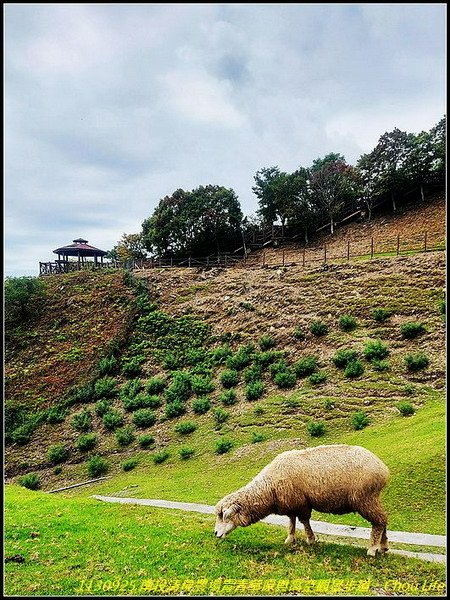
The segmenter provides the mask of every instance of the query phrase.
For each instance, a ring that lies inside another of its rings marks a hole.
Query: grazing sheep
[[[377,552],[383,553],[388,550],[386,531],[387,515],[380,502],[379,494],[389,479],[389,470],[380,459],[363,447],[344,445],[324,445],[303,450],[294,450],[281,453],[249,483],[235,492],[224,497],[216,506],[215,536],[221,539],[238,526],[247,526],[260,520],[272,513],[289,516],[290,520],[286,545],[296,542],[295,532],[296,518],[303,524],[308,545],[316,541],[310,525],[311,510],[335,514],[358,513],[372,524],[368,555],[375,556]]]

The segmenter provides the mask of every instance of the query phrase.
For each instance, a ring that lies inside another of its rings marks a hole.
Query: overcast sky
[[[54,260],[53,250],[81,236],[104,251],[112,248],[124,233],[137,233],[160,199],[178,188],[189,190],[200,185],[217,184],[235,189],[245,214],[254,213],[258,205],[251,189],[257,169],[275,165],[286,171],[309,165],[314,159],[333,151],[342,153],[351,164],[374,147],[380,135],[397,127],[412,132],[430,129],[445,114],[445,4],[188,4],[51,4],[5,4],[5,275],[37,275],[39,260]]]

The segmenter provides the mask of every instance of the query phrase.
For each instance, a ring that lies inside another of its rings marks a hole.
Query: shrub
[[[35,428],[32,424],[25,424],[13,430],[11,436],[12,442],[21,445],[27,444],[30,440]]]
[[[242,370],[252,362],[254,357],[254,353],[253,349],[249,346],[242,346],[237,352],[228,357],[225,363],[228,369],[235,370],[239,371]]]
[[[215,453],[218,454],[223,454],[228,452],[232,449],[233,445],[233,441],[223,438],[220,439],[216,441]]]
[[[123,471],[127,472],[133,469],[137,466],[139,462],[137,458],[131,458],[126,460],[122,463],[122,467]]]
[[[415,394],[416,390],[415,386],[411,384],[406,384],[403,388],[405,395],[410,396]]]
[[[293,335],[297,340],[302,341],[304,340],[306,336],[303,329],[300,327],[296,327],[293,332]]]
[[[366,427],[369,423],[370,422],[367,414],[363,411],[358,411],[352,414],[351,421],[352,427],[356,430],[360,430]]]
[[[357,360],[350,361],[347,365],[344,371],[344,376],[348,378],[355,378],[361,376],[364,372],[364,367],[362,363],[359,359],[355,359]]]
[[[249,384],[260,380],[262,375],[262,369],[260,365],[256,364],[254,364],[247,368],[244,372],[244,379],[245,383]]]
[[[371,361],[375,359],[379,359],[380,360],[386,358],[389,354],[389,350],[386,344],[380,340],[372,340],[367,342],[364,348],[364,355],[367,360]]]
[[[445,300],[441,300],[439,304],[439,312],[443,315],[447,314],[446,313],[446,302]]]
[[[402,337],[407,339],[411,339],[415,338],[426,331],[424,326],[422,323],[414,322],[408,322],[401,325],[400,330]]]
[[[164,462],[170,457],[170,453],[166,450],[161,450],[153,455],[152,459],[155,464],[160,464]]]
[[[120,398],[123,399],[127,398],[131,398],[137,395],[141,391],[143,386],[142,382],[139,378],[135,378],[126,382],[120,389]]]
[[[97,380],[94,386],[95,397],[100,399],[103,398],[108,398],[116,396],[118,392],[117,388],[117,384],[115,379],[110,377],[104,377],[101,379]]]
[[[114,430],[119,427],[123,424],[123,414],[116,410],[112,409],[106,412],[103,416],[102,421],[104,426],[109,430]]]
[[[404,359],[405,364],[408,370],[414,372],[426,368],[429,364],[429,359],[427,355],[423,352],[418,351],[420,352],[407,354]]]
[[[57,475],[61,474],[63,472],[63,468],[61,466],[57,466],[53,469],[53,473],[56,475]]]
[[[73,416],[71,424],[74,429],[81,432],[86,432],[92,429],[92,414],[88,409],[84,409]]]
[[[145,361],[145,357],[141,356],[138,356],[127,359],[122,362],[122,373],[127,377],[134,377],[142,373],[142,369],[141,364]]]
[[[93,477],[97,477],[104,474],[108,471],[108,465],[107,461],[102,457],[97,455],[90,458],[87,462],[87,469],[89,476]]]
[[[334,408],[335,406],[334,402],[329,398],[325,398],[323,402],[324,408],[328,410],[330,410]]]
[[[358,324],[356,319],[353,317],[349,315],[342,315],[339,320],[339,327],[344,331],[351,331],[355,329],[356,329]]]
[[[175,431],[183,435],[189,434],[193,432],[197,429],[197,424],[191,421],[184,421],[179,423],[175,426]]]
[[[308,355],[296,362],[293,366],[293,368],[297,377],[305,377],[313,373],[318,370],[318,361],[316,357],[312,355]]]
[[[276,345],[275,341],[272,336],[268,335],[262,335],[259,341],[259,345],[262,351],[268,350],[272,348]]]
[[[256,405],[253,410],[254,414],[258,416],[264,414],[264,412],[265,412],[263,407],[259,405]]]
[[[132,418],[133,423],[139,428],[143,428],[151,426],[156,422],[156,415],[151,409],[147,409],[143,408],[145,409],[140,409],[134,412]]]
[[[213,382],[208,378],[203,377],[198,375],[194,375],[191,380],[192,391],[198,396],[205,395],[214,391],[215,387]]]
[[[337,368],[345,368],[349,362],[356,360],[358,357],[358,353],[356,350],[346,349],[341,349],[336,351],[332,358],[332,361]]]
[[[138,409],[145,408],[157,408],[161,405],[161,401],[159,397],[155,395],[151,396],[144,393],[138,393],[136,396],[129,398],[124,399],[123,402],[124,408],[128,411],[134,411]]]
[[[227,390],[220,395],[219,399],[222,404],[226,406],[230,406],[236,404],[237,400],[236,393],[234,390]]]
[[[25,277],[6,277],[4,284],[4,305],[6,329],[8,330],[19,325],[24,322],[37,316],[43,307],[43,300],[45,292],[45,285],[42,278],[23,276]]]
[[[263,395],[264,391],[264,385],[262,381],[256,381],[246,386],[245,391],[245,396],[247,401],[253,401],[259,399]]]
[[[41,486],[40,476],[35,473],[29,473],[20,477],[18,481],[19,485],[28,489],[33,490],[38,490]]]
[[[226,345],[214,349],[211,354],[212,359],[215,365],[216,364],[224,364],[226,360],[232,353],[230,346]]]
[[[269,366],[269,372],[272,378],[273,379],[278,373],[285,372],[288,368],[287,361],[283,358],[282,358],[277,361],[273,363]]]
[[[283,359],[284,353],[280,351],[269,350],[267,351],[255,353],[254,358],[255,365],[259,365],[263,369],[267,367],[278,359],[279,360]]]
[[[55,406],[48,411],[47,416],[47,422],[51,424],[55,424],[58,423],[63,422],[67,412],[68,411],[64,408],[59,406]]]
[[[86,434],[82,434],[78,439],[75,444],[76,448],[80,451],[86,451],[90,450],[95,446],[97,442],[97,438],[96,434],[92,433],[88,433]]]
[[[327,324],[320,320],[315,320],[310,323],[310,324],[309,328],[311,333],[317,337],[326,335],[328,332],[328,328]]]
[[[153,445],[154,445],[155,441],[154,436],[153,436],[149,434],[144,434],[138,438],[138,442],[141,448],[145,449]]]
[[[389,361],[385,360],[373,359],[371,365],[372,363],[372,366],[375,371],[384,372],[389,370],[390,366]]]
[[[265,436],[263,434],[255,432],[252,432],[252,443],[257,443],[262,442],[265,440]]]
[[[326,382],[328,377],[327,375],[324,371],[320,371],[310,375],[308,378],[309,383],[314,386],[322,384]]]
[[[199,414],[205,414],[211,407],[211,401],[208,397],[204,397],[202,398],[198,398],[193,401],[192,406],[194,413]]]
[[[397,408],[402,415],[405,416],[409,416],[414,414],[415,410],[413,406],[410,402],[402,401],[397,404]]]
[[[48,449],[47,456],[48,460],[54,465],[62,463],[66,461],[69,455],[68,449],[61,444],[57,444],[52,446]]]
[[[169,419],[174,418],[183,414],[186,412],[186,407],[184,403],[178,400],[176,400],[167,403],[165,409],[165,416]]]
[[[103,399],[98,401],[95,405],[95,411],[98,416],[103,417],[105,413],[109,411],[111,407],[112,403],[112,401],[107,399]]]
[[[105,375],[112,374],[116,372],[118,368],[118,362],[116,358],[112,356],[113,357],[105,357],[99,361],[99,371],[101,375]]]
[[[307,425],[307,429],[309,434],[313,437],[319,437],[325,434],[326,430],[324,423],[320,422],[310,421]]]
[[[296,376],[295,372],[291,369],[287,369],[287,370],[280,372],[275,375],[273,380],[275,384],[278,388],[286,389],[294,387],[296,383]]]
[[[165,389],[166,385],[166,380],[161,377],[156,376],[149,379],[146,384],[146,390],[148,394],[152,395],[156,395],[160,393]]]
[[[229,418],[230,414],[227,410],[220,408],[216,408],[213,412],[213,416],[217,427],[218,426],[219,426],[226,422]]]
[[[94,382],[92,381],[77,386],[71,390],[71,403],[89,403],[95,400],[95,395]]]
[[[133,428],[129,427],[124,427],[116,431],[115,435],[117,443],[122,447],[128,446],[135,440],[134,432]]]
[[[194,455],[195,452],[194,449],[193,449],[189,447],[182,447],[179,452],[180,454],[181,459],[186,460],[190,458]]]
[[[171,385],[166,389],[165,394],[166,401],[169,403],[175,401],[184,401],[188,400],[190,396],[192,391],[191,382],[191,376],[187,373],[178,371],[173,373],[173,379]]]
[[[372,310],[371,315],[374,320],[378,322],[385,322],[391,315],[391,311],[387,310],[383,308],[376,308]]]

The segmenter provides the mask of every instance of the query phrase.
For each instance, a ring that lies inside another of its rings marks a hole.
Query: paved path
[[[95,495],[92,497],[105,502],[127,504],[133,504],[197,512],[205,514],[214,514],[214,506],[194,503],[176,502],[158,499],[147,499],[114,497]],[[369,539],[370,529],[366,528],[329,523],[311,520],[311,526],[316,533],[327,535],[365,539]],[[440,547],[446,547],[446,537],[442,535],[389,531],[387,533],[389,541],[394,542],[416,545]],[[446,555],[391,549],[390,553],[400,554],[433,562],[446,562]],[[261,521],[265,523],[282,526],[287,526],[288,522],[287,516],[271,515]]]

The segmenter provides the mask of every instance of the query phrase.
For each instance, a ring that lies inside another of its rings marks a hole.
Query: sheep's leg
[[[380,549],[383,553],[387,552],[389,548],[388,543],[387,535],[386,531],[386,527],[385,525],[381,538],[381,549]]]
[[[296,543],[297,539],[295,535],[296,527],[296,516],[289,515],[290,522],[288,528],[288,535],[285,541],[285,544],[288,545]]]
[[[364,507],[358,510],[360,515],[372,524],[372,529],[370,537],[369,547],[367,553],[370,556],[376,556],[377,552],[382,553],[385,551],[383,541],[383,535],[385,532],[387,524],[387,515],[380,503],[378,497],[371,502],[368,502]],[[387,545],[387,537],[385,541]]]
[[[306,537],[306,542],[309,546],[310,545],[314,544],[316,540],[314,533],[311,527],[309,518],[304,518],[298,517],[301,522],[304,528]]]

